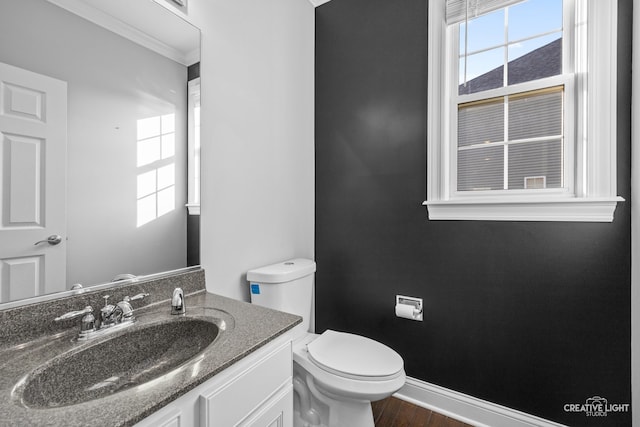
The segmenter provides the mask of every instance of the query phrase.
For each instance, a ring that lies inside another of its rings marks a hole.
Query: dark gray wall
[[[187,215],[187,266],[200,265],[200,215]]]
[[[426,98],[427,2],[423,0],[335,0],[316,9],[316,255],[316,331],[329,328],[363,334],[390,345],[404,357],[407,375],[551,420],[575,426],[631,426],[630,413],[594,418],[564,412],[565,403],[581,403],[597,394],[612,403],[630,403],[630,186],[631,0],[619,1],[618,193],[628,200],[617,207],[614,223],[566,223],[429,221],[421,203],[426,197]],[[395,294],[423,297],[426,305],[424,322],[414,322],[394,317]]]
[[[187,266],[200,265],[200,215],[187,215]],[[188,77],[188,81],[190,81],[200,77],[200,62],[190,65],[187,69]]]

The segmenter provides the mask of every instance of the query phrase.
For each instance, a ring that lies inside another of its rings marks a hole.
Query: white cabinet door
[[[229,382],[222,386],[202,394],[200,399],[201,423],[202,427],[223,427],[241,425],[269,401],[284,387],[292,383],[292,354],[291,343],[288,342],[263,357],[256,363]]]
[[[178,413],[156,424],[159,427],[186,427],[185,423],[181,422],[182,418],[180,413]]]
[[[293,384],[287,384],[282,390],[261,408],[248,420],[240,425],[243,427],[293,427]]]
[[[197,427],[197,423],[195,419],[197,412],[197,395],[189,393],[172,402],[158,411],[136,424],[135,427]]]
[[[138,423],[136,427],[293,427],[292,345],[290,335],[286,334],[254,352]]]

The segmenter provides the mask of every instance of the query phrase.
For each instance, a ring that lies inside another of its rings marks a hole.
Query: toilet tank
[[[298,315],[303,318],[303,330],[309,330],[311,313],[311,306],[313,298],[313,274],[316,270],[316,263],[310,259],[297,258],[247,271],[247,280],[250,286],[251,303],[258,305]]]

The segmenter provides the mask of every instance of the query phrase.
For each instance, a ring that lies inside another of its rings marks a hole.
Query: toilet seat
[[[379,376],[358,376],[350,372],[341,371],[331,366],[321,366],[317,360],[313,360],[309,353],[309,347],[323,349],[322,343],[319,347],[310,345],[322,336],[308,333],[295,340],[293,348],[294,372],[298,372],[307,381],[312,377],[312,382],[322,394],[326,395],[338,401],[365,402],[370,406],[370,402],[386,398],[398,390],[405,384],[406,376],[401,358],[399,371],[389,375]],[[386,373],[393,371],[397,365],[389,364]],[[383,345],[374,341],[378,345],[384,347],[394,353],[394,351]],[[326,335],[330,336],[339,332],[331,331]],[[316,358],[323,359],[316,351]],[[352,334],[345,334],[350,336],[360,337]],[[375,346],[379,351],[380,347]]]
[[[336,376],[363,381],[381,381],[392,380],[404,375],[403,360],[399,354],[385,345],[374,340],[358,335],[330,330],[326,331],[307,345],[308,357],[311,362],[319,368]]]

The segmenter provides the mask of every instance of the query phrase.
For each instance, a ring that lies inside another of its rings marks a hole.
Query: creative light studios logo
[[[577,413],[582,412],[589,417],[602,417],[606,416],[610,413],[628,412],[630,404],[610,404],[606,398],[598,396],[595,396],[590,398],[586,399],[586,403],[572,404],[565,404],[564,407],[565,412],[572,412]]]

